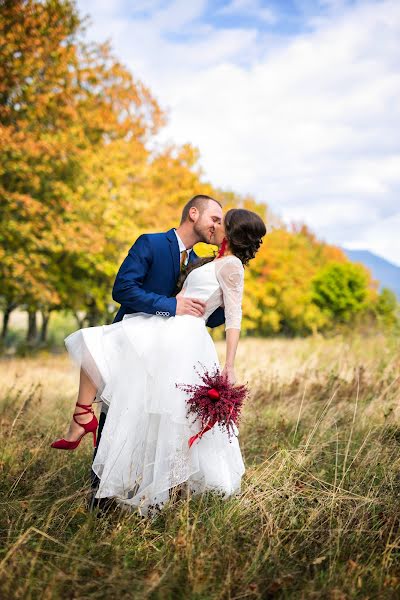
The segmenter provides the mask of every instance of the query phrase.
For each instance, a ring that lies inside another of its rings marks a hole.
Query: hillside
[[[356,250],[342,249],[351,261],[361,263],[367,267],[371,271],[373,278],[379,281],[379,285],[380,289],[384,287],[388,288],[395,292],[400,301],[400,267],[397,266],[383,258],[367,250]]]

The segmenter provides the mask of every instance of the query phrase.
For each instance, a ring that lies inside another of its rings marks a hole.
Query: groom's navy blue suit
[[[176,286],[180,271],[180,251],[174,228],[165,233],[147,234],[141,235],[130,249],[117,274],[112,293],[113,299],[121,305],[114,320],[116,322],[122,320],[124,315],[128,313],[142,312],[169,317],[176,314],[176,300],[173,296],[176,290]],[[223,309],[219,308],[212,314],[207,322],[208,327],[215,327],[224,323],[225,317]],[[193,262],[198,258],[193,249],[189,255],[189,262]]]
[[[177,238],[173,228],[166,233],[144,234],[139,237],[130,249],[117,274],[112,293],[113,299],[121,305],[114,319],[114,323],[122,320],[125,314],[140,312],[168,317],[176,315],[176,306],[177,302],[174,297],[177,282],[180,272],[180,253]],[[223,308],[218,308],[208,319],[207,326],[214,327],[224,324],[225,316]],[[100,417],[97,441],[98,447],[107,412],[102,411]],[[189,255],[189,263],[199,259],[192,249]],[[98,483],[98,478],[92,470],[92,483],[95,488]],[[96,446],[94,457],[97,450]]]

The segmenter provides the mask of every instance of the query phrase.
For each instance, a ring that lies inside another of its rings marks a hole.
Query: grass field
[[[400,598],[400,409],[399,405],[400,341],[378,335],[367,337],[290,340],[242,340],[238,357],[240,379],[248,381],[253,392],[244,412],[240,432],[240,441],[247,469],[240,496],[225,501],[214,495],[177,499],[152,521],[115,510],[101,516],[87,512],[91,447],[87,437],[77,451],[66,454],[49,449],[49,442],[65,430],[77,387],[77,374],[66,355],[1,360],[1,517],[0,594],[1,598],[46,599],[226,599],[279,598],[302,599]]]

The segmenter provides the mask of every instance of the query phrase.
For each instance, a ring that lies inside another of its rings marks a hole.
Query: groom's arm
[[[112,292],[112,296],[113,300],[123,305],[136,312],[144,312],[150,314],[156,314],[163,313],[163,316],[175,316],[177,302],[176,298],[169,298],[143,289],[142,285],[147,274],[152,265],[153,255],[151,246],[147,235],[143,234],[136,241],[129,251],[120,268],[116,277]]]
[[[211,314],[207,321],[206,325],[211,328],[214,328],[219,326],[225,323],[225,313],[223,308],[219,307]]]

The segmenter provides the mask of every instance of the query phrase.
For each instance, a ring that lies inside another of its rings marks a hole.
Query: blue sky
[[[78,7],[92,19],[87,36],[98,41],[110,40],[118,57],[149,87],[169,116],[169,123],[160,135],[160,142],[192,143],[200,149],[202,166],[206,177],[214,184],[243,193],[250,193],[266,203],[286,221],[307,222],[322,239],[351,248],[367,248],[400,265],[400,203],[399,199],[400,179],[400,2],[396,0],[216,0],[77,0]]]

